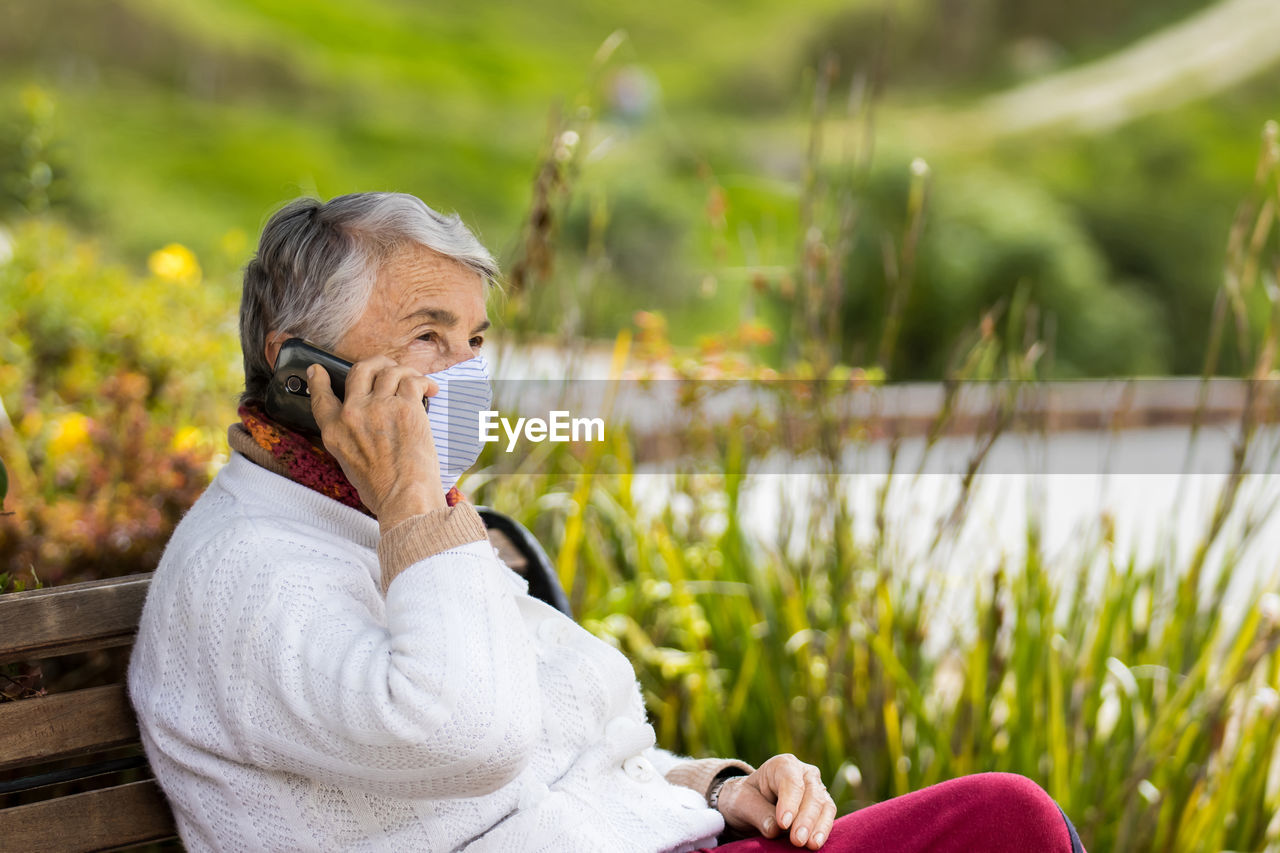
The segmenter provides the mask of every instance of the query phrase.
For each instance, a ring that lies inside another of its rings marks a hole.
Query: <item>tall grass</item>
[[[1280,596],[1259,586],[1243,616],[1229,616],[1222,605],[1233,568],[1272,507],[1239,506],[1240,486],[1258,460],[1255,439],[1280,337],[1280,304],[1273,269],[1280,168],[1275,126],[1268,125],[1254,191],[1234,230],[1214,339],[1230,317],[1251,365],[1249,400],[1237,426],[1232,468],[1189,556],[1147,559],[1120,548],[1104,515],[1070,563],[1050,562],[1033,513],[1017,561],[994,545],[965,591],[967,624],[956,630],[939,617],[950,593],[926,579],[952,551],[988,451],[1033,386],[1045,345],[1042,325],[1023,296],[993,309],[955,360],[948,398],[929,442],[942,433],[963,378],[1017,379],[987,432],[978,437],[955,504],[922,559],[905,557],[885,514],[889,495],[921,487],[920,478],[891,467],[873,507],[856,503],[833,461],[851,432],[819,394],[810,399],[818,432],[814,445],[831,463],[827,474],[808,477],[806,499],[797,501],[794,490],[777,502],[776,530],[748,529],[744,510],[753,448],[731,424],[697,461],[704,474],[673,474],[663,482],[664,509],[641,512],[634,441],[621,433],[583,453],[560,450],[538,455],[517,477],[475,477],[477,499],[516,514],[550,547],[582,622],[633,659],[662,745],[693,754],[739,755],[754,762],[787,750],[819,765],[843,812],[958,775],[989,770],[1019,772],[1038,780],[1075,820],[1088,849],[1096,851],[1280,850]],[[797,260],[801,307],[831,305],[833,253],[857,218],[848,199],[835,206],[834,232],[808,235]],[[836,342],[823,339],[823,313],[805,309],[807,357],[793,363],[791,377],[848,376],[829,356]],[[1251,325],[1249,301],[1263,298],[1269,306],[1262,326]],[[909,287],[910,254],[899,254],[899,285]],[[868,536],[854,534],[859,513],[874,516]],[[923,204],[926,169],[919,169],[914,204]],[[879,361],[891,364],[891,336]],[[1211,350],[1204,376],[1215,372]],[[921,209],[907,219],[917,229]]]

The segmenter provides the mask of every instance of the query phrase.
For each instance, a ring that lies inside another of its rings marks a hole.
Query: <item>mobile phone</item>
[[[333,392],[340,402],[345,396],[345,381],[352,364],[300,338],[290,338],[282,344],[275,363],[273,375],[268,385],[264,405],[266,415],[278,423],[296,431],[316,436],[321,434],[313,415],[306,371],[311,364],[319,364],[327,370]]]

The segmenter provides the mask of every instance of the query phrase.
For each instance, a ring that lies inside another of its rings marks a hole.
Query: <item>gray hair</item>
[[[246,382],[242,402],[262,402],[273,370],[265,355],[266,336],[273,331],[304,338],[330,351],[361,316],[371,294],[380,265],[401,247],[413,242],[451,258],[478,272],[488,286],[496,285],[498,266],[490,254],[457,215],[443,216],[412,195],[400,193],[360,193],[336,197],[327,202],[309,198],[296,199],[274,214],[263,229],[256,255],[245,268],[240,314],[240,332]]]

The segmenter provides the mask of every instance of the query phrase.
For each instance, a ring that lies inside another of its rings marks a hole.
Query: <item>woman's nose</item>
[[[457,364],[464,362],[473,357],[469,341],[460,346],[454,343],[443,350],[435,360],[428,375],[442,372]]]

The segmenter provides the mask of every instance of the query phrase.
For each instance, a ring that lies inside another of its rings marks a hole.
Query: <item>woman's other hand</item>
[[[438,390],[435,382],[415,370],[400,365],[388,357],[378,356],[356,362],[347,376],[344,401],[339,401],[332,391],[327,370],[313,364],[307,371],[312,407],[326,449],[338,460],[344,472],[357,490],[364,504],[376,515],[383,531],[412,516],[446,506],[429,419],[422,402],[424,396],[434,395]]]
[[[719,794],[718,807],[729,827],[739,831],[757,830],[767,838],[774,838],[789,829],[789,840],[794,846],[817,850],[827,841],[836,813],[836,805],[822,782],[819,768],[803,763],[792,754],[782,754],[769,759],[749,776],[732,777],[723,784]]]

